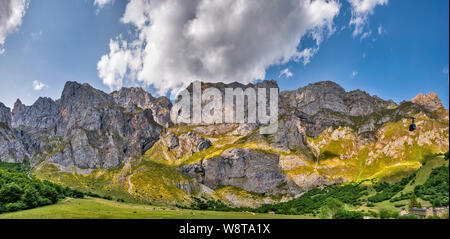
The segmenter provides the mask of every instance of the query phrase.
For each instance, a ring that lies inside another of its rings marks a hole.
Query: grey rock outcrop
[[[410,101],[412,102],[419,105],[423,106],[425,108],[430,111],[435,111],[435,110],[443,108],[443,106],[438,96],[433,92],[430,93],[425,95],[421,94],[419,94],[414,98]]]
[[[3,103],[0,103],[0,123],[3,123],[4,127],[5,126],[11,127],[11,112],[10,108],[6,107]]]
[[[366,116],[379,111],[397,106],[392,100],[387,101],[383,100],[376,96],[371,96],[365,92],[358,90],[347,92],[340,86],[333,82],[325,81],[307,85],[294,91],[285,91],[281,92],[280,101],[280,114],[282,118],[294,115],[300,120],[303,127],[305,127],[305,134],[308,136],[317,137],[326,129],[331,126],[344,125],[353,125],[351,117],[355,117]]]
[[[120,106],[125,108],[128,112],[134,112],[145,109],[149,109],[152,110],[154,120],[159,124],[165,127],[169,127],[173,125],[170,120],[170,111],[172,104],[168,98],[164,97],[155,98],[149,93],[145,91],[141,88],[122,88],[121,90],[110,93],[116,104]]]
[[[2,103],[0,103],[0,161],[6,162],[17,163],[21,162],[28,157],[27,153],[21,141],[15,136],[15,132],[11,127],[11,110]]]
[[[360,90],[356,90],[354,91],[348,92],[346,97],[345,102],[348,108],[348,112],[350,116],[363,116],[368,115],[374,112],[386,109],[395,107],[397,105],[391,100],[385,101],[376,96],[371,96],[365,92]]]
[[[12,125],[28,152],[32,155],[32,163],[41,160],[48,160],[66,166],[75,166],[79,168],[111,168],[119,165],[129,158],[138,158],[158,140],[162,129],[153,119],[153,112],[149,109],[144,109],[130,113],[124,108],[116,104],[113,97],[86,84],[81,84],[74,82],[67,82],[59,100],[55,101],[49,98],[39,98],[32,106],[25,106],[18,100],[15,104],[12,115]]]
[[[200,152],[207,149],[211,146],[211,141],[205,138],[200,136],[199,134],[194,132],[190,132],[185,134],[177,135],[170,131],[166,135],[162,136],[162,143],[167,147],[168,151],[172,151],[177,159],[180,159],[191,156],[195,153]]]
[[[225,122],[225,116],[226,100],[225,101],[226,95],[225,93],[226,89],[232,89],[234,90],[238,88],[242,89],[245,92],[246,89],[254,89],[255,97],[255,102],[258,102],[258,96],[259,89],[266,89],[266,110],[269,111],[270,89],[272,88],[279,89],[277,82],[273,80],[266,80],[253,84],[250,83],[245,85],[238,82],[235,82],[227,84],[220,82],[219,83],[201,82],[201,93],[205,92],[205,90],[209,88],[213,88],[217,89],[221,92],[222,100],[222,122]],[[253,111],[255,115],[258,115],[258,108],[254,109],[248,109],[248,97],[244,97],[244,121],[248,124],[248,114],[249,110]],[[192,83],[185,89],[190,93],[191,97],[191,113],[192,111],[193,99],[192,95],[194,88],[194,83]],[[211,100],[202,98],[201,103],[203,107],[211,102]],[[204,119],[210,116],[203,114],[201,119],[205,122],[212,121],[212,119]],[[232,109],[235,117],[236,108],[233,102]],[[256,116],[257,122],[251,122],[258,125],[262,125],[261,124]],[[196,125],[194,122],[187,125]],[[191,117],[192,120],[192,114]]]
[[[21,127],[31,128],[37,130],[45,130],[49,129],[55,125],[59,117],[58,113],[59,113],[57,105],[52,99],[48,98],[44,98],[40,97],[34,104],[30,106],[26,106],[18,99],[14,105],[12,114],[13,118],[12,125],[14,128]]]
[[[283,193],[294,193],[298,190],[295,186],[289,187],[290,183],[279,166],[279,156],[260,152],[245,148],[234,148],[224,152],[219,156],[193,164],[181,166],[180,171],[196,178],[199,182],[212,188],[217,188],[221,186],[233,186],[250,192],[274,194]]]
[[[330,81],[325,81],[307,85],[294,91],[286,91],[282,92],[282,100],[284,105],[294,109],[296,109],[310,116],[315,115],[321,110],[326,109],[349,116],[364,116],[383,109],[396,106],[396,105],[392,100],[385,101],[376,96],[371,96],[364,91],[356,90],[347,93],[340,85]]]

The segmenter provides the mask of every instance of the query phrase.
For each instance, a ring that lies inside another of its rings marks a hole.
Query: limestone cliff
[[[12,111],[0,103],[0,161],[21,162],[27,158],[34,167],[34,172],[38,177],[87,190],[97,190],[116,195],[125,195],[135,199],[175,205],[189,203],[190,197],[204,195],[227,202],[233,205],[250,206],[292,198],[307,190],[317,187],[367,179],[379,179],[413,172],[421,166],[425,157],[434,153],[447,152],[449,147],[449,121],[448,112],[435,94],[419,95],[412,100],[397,104],[390,100],[384,100],[360,90],[348,92],[334,82],[325,81],[307,85],[296,90],[280,92],[278,131],[274,134],[264,135],[259,132],[260,124],[221,124],[205,125],[195,124],[173,125],[169,118],[172,105],[169,99],[163,97],[157,98],[140,88],[124,88],[110,94],[97,90],[86,84],[67,82],[60,99],[40,98],[31,106],[26,106],[17,100]],[[240,84],[206,83],[201,88],[215,87],[223,93],[225,88],[278,88],[276,81],[264,81],[259,83],[244,85]],[[411,133],[408,129],[412,117],[416,118],[417,130]],[[187,89],[192,93],[192,85]]]

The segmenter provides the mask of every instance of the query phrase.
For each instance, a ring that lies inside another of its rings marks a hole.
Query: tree
[[[321,219],[327,219],[331,218],[331,213],[328,207],[325,206],[321,208],[320,209],[319,215]]]
[[[437,198],[433,201],[432,206],[435,207],[441,207],[441,201]]]
[[[21,187],[17,184],[13,182],[5,185],[0,189],[0,202],[8,203],[12,203],[16,202],[20,199],[21,195],[23,192]]]
[[[390,219],[391,217],[391,213],[388,209],[384,208],[382,208],[381,210],[380,208],[379,215],[381,219]]]
[[[336,214],[336,219],[363,219],[364,217],[364,213],[359,211],[348,211],[343,208],[341,208],[340,210],[339,208],[337,215]]]
[[[30,208],[38,206],[39,193],[35,188],[28,185],[27,185],[24,191],[24,193],[21,197],[22,201]]]
[[[58,200],[58,194],[55,188],[51,187],[50,185],[44,184],[41,189],[41,193],[45,198],[49,199],[52,203],[56,203]]]
[[[333,198],[330,197],[325,200],[325,208],[327,208],[328,209],[332,219],[336,219],[336,217],[340,209],[342,209],[344,205],[344,203],[337,199]]]
[[[417,200],[417,198],[414,192],[413,192],[410,199],[409,205],[409,209],[414,208],[420,208],[421,206],[421,205]]]

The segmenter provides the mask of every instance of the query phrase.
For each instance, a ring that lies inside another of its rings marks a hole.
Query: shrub
[[[340,209],[337,213],[335,218],[338,219],[363,219],[364,217],[364,213],[357,211],[348,211],[344,209]]]
[[[5,206],[5,208],[7,212],[11,212],[25,209],[27,208],[27,205],[21,201],[17,201],[19,202],[9,203],[8,202]]]
[[[395,210],[390,210],[385,208],[381,208],[383,209],[380,209],[379,215],[381,219],[397,219],[401,216],[399,216],[399,212]]]
[[[0,163],[0,213],[9,212],[47,205],[55,203],[60,199],[67,197],[71,197],[80,198],[84,197],[84,193],[82,192],[65,187],[46,181],[42,181],[33,177],[30,177],[25,171],[23,166],[12,164]]]

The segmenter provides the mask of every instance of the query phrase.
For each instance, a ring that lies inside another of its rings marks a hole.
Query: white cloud
[[[284,77],[289,78],[293,76],[293,73],[291,72],[290,71],[288,68],[285,69],[280,72],[279,78],[283,76],[286,76]]]
[[[305,65],[306,65],[311,62],[311,58],[318,52],[319,48],[318,46],[314,48],[306,48],[304,49],[300,52],[296,52],[293,57],[294,60],[296,61],[300,61]]]
[[[17,30],[17,28],[21,25],[23,16],[25,15],[26,9],[28,6],[28,0],[1,0],[0,3],[0,54],[3,54],[5,50],[4,46],[7,36]]]
[[[365,32],[362,34],[360,39],[361,41],[365,39],[370,37],[372,33],[372,31],[370,30],[366,32]]]
[[[38,91],[42,90],[45,86],[47,88],[48,86],[43,83],[36,80],[35,79],[32,83],[33,87],[33,90]]]
[[[95,5],[100,8],[101,8],[107,4],[111,3],[115,0],[94,0],[94,5]]]
[[[369,15],[371,15],[374,13],[374,9],[379,5],[383,6],[388,4],[388,0],[348,0],[351,6],[352,10],[352,16],[349,25],[354,27],[353,33],[353,37],[360,35],[367,37],[369,33],[364,31],[368,22]]]
[[[351,79],[353,79],[358,75],[358,71],[352,71],[351,75]]]
[[[97,66],[100,79],[112,89],[121,87],[125,79],[138,82],[146,86],[151,85],[157,89],[159,94],[174,93],[181,88],[196,80],[216,82],[229,82],[238,81],[246,83],[265,78],[266,68],[272,65],[283,64],[291,60],[301,61],[306,65],[318,50],[320,43],[334,31],[333,21],[340,11],[340,4],[335,0],[280,0],[225,0],[221,1],[199,0],[130,0],[121,21],[135,26],[138,35],[137,39],[127,42],[120,37],[110,40],[110,53],[102,57]],[[316,44],[312,47],[298,50],[301,39],[310,35]]]
[[[33,40],[37,40],[42,37],[43,33],[43,31],[41,30],[38,32],[34,32],[30,34],[30,35],[32,39]]]
[[[383,34],[383,28],[381,24],[380,24],[378,28],[378,33],[379,35]]]

